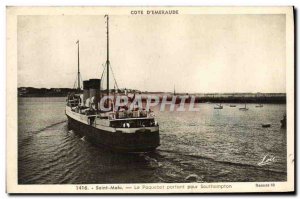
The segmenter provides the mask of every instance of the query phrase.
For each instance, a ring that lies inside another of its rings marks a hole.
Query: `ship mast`
[[[80,71],[79,62],[80,64],[79,55],[79,40],[77,40],[76,44],[78,44],[78,87],[77,88],[79,92],[80,90]]]
[[[107,70],[107,97],[109,94],[109,67],[110,63],[109,58],[109,17],[110,16],[106,15],[105,16],[107,20],[106,22],[107,26],[107,58],[106,62]]]

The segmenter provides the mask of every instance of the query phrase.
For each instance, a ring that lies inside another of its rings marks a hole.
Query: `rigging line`
[[[103,81],[103,76],[105,72],[106,66],[102,64],[103,68],[103,73],[102,71],[101,79],[100,88],[102,88],[103,83],[102,79]]]
[[[76,75],[75,81],[73,87],[74,90],[75,88],[75,86],[77,82],[77,77]]]
[[[83,79],[81,73],[80,74],[80,78],[82,83],[81,86],[83,89]]]
[[[112,68],[111,65],[110,66],[113,76],[117,89],[119,89],[115,76]]]
[[[102,80],[106,67],[107,66],[102,64],[103,68],[104,68],[102,73],[101,78]]]

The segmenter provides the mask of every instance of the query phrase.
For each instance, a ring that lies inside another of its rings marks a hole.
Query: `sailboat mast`
[[[174,95],[176,95],[175,88],[175,84],[174,87]]]
[[[78,44],[78,88],[77,88],[79,92],[80,90],[80,66],[79,53],[79,39],[76,43]]]
[[[106,15],[107,23],[107,58],[106,62],[107,70],[107,97],[109,94],[109,63],[110,65],[109,58],[109,17],[110,16]]]

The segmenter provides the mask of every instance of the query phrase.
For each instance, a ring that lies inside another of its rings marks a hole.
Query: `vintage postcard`
[[[294,76],[294,7],[7,7],[7,193],[226,193],[255,192],[294,192]]]

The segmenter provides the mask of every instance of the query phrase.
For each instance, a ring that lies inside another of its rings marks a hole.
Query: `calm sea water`
[[[155,111],[160,127],[161,145],[155,152],[139,154],[121,154],[108,152],[87,142],[75,132],[68,130],[66,117],[64,112],[65,104],[65,98],[18,98],[18,179],[20,184],[71,184],[82,183],[86,184],[109,183],[157,183],[188,182],[192,181],[203,182],[239,182],[262,181],[287,181],[286,158],[286,130],[280,128],[280,121],[286,112],[286,105],[265,104],[263,108],[255,108],[255,104],[248,104],[249,111],[239,111],[238,107],[243,107],[239,103],[235,109],[228,104],[223,104],[225,109],[219,110],[214,109],[214,104],[199,104],[200,112],[163,112]],[[275,159],[270,164],[259,166],[259,164],[266,155]],[[262,128],[261,123],[271,123],[271,128]]]

